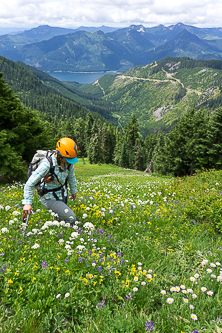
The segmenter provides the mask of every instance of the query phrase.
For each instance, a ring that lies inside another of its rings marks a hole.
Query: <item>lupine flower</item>
[[[47,265],[46,261],[43,261],[40,265],[43,267],[41,268],[46,267],[47,267]]]
[[[151,322],[151,320],[149,321],[147,321],[145,325],[146,330],[149,330],[151,332],[152,331],[154,327],[154,323]]]

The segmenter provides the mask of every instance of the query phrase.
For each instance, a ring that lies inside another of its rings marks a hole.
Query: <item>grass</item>
[[[199,332],[222,332],[221,317],[221,284],[222,242],[221,238],[222,224],[221,214],[222,206],[222,171],[199,172],[194,177],[176,178],[167,178],[149,175],[142,172],[121,169],[112,165],[89,165],[87,160],[84,166],[82,160],[74,167],[78,184],[78,198],[69,204],[81,221],[73,226],[58,222],[41,204],[36,193],[33,200],[34,212],[27,228],[21,222],[23,185],[18,183],[2,186],[0,191],[0,332],[10,332],[35,333],[44,332],[108,333],[125,332],[129,333],[152,332],[164,333]]]

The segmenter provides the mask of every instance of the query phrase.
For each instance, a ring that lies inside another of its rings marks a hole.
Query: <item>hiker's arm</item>
[[[24,204],[23,211],[23,212],[27,214],[28,213],[30,215],[32,213],[33,209],[31,205],[27,204],[25,206]]]
[[[33,191],[36,185],[40,182],[42,178],[44,178],[49,171],[50,167],[50,164],[48,160],[46,159],[45,158],[36,170],[35,170],[26,183],[24,187],[24,198],[22,202],[24,204],[22,205],[32,205],[33,195]],[[23,208],[24,211],[25,206]]]
[[[72,166],[71,164],[68,176],[68,184],[69,182],[71,196],[72,196],[77,193],[77,187],[75,175],[74,168],[73,164]],[[74,197],[73,198],[74,200]]]

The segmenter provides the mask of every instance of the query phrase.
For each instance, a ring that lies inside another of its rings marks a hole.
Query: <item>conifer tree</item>
[[[53,144],[53,141],[50,136],[51,134],[51,126],[46,122],[41,120],[37,112],[24,107],[20,101],[10,88],[7,86],[2,78],[3,73],[0,73],[0,129],[2,146],[1,147],[1,156],[4,157],[0,166],[0,173],[8,179],[19,179],[26,174],[26,169],[23,162],[24,161],[30,162],[33,155],[37,149],[41,149],[52,148]],[[12,164],[12,157],[15,153],[17,157],[14,159]]]
[[[102,144],[101,139],[101,135],[99,132],[99,130],[97,122],[95,122],[92,128],[90,141],[89,145],[88,152],[89,163],[94,164],[99,164],[103,162]]]
[[[136,140],[135,149],[135,156],[134,167],[136,170],[140,170],[142,171],[144,167],[143,165],[144,163],[144,157],[142,143],[141,145],[141,141],[138,137]]]
[[[94,120],[91,113],[89,112],[87,115],[85,125],[85,145],[87,152],[89,147],[91,137],[92,135],[92,129],[94,122]]]
[[[121,152],[121,153],[119,161],[119,166],[121,167],[128,168],[129,166],[129,152],[127,148],[127,143],[125,137],[122,145]]]
[[[114,164],[117,165],[121,165],[119,164],[121,153],[123,142],[123,135],[121,130],[119,126],[118,126],[116,130],[115,136],[116,140],[115,140],[114,157]]]
[[[153,169],[155,172],[165,174],[165,155],[164,146],[165,140],[163,134],[164,133],[160,130],[157,135],[157,142],[155,147],[153,151],[152,159],[153,163]]]
[[[209,122],[209,126],[208,129],[206,142],[209,167],[210,168],[221,169],[222,165],[222,107],[219,107],[213,114]]]

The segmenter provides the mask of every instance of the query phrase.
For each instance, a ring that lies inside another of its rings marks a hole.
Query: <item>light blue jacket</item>
[[[23,202],[22,200],[23,205],[28,204],[32,205],[33,196],[33,192],[35,187],[38,183],[40,181],[49,173],[50,167],[50,163],[47,158],[44,158],[36,170],[32,174],[26,183],[24,187],[24,197]],[[77,188],[75,175],[74,168],[73,164],[71,164],[69,170],[66,165],[63,172],[59,171],[59,166],[55,157],[55,154],[52,155],[52,160],[54,168],[54,172],[57,176],[60,183],[59,185],[55,176],[54,180],[49,183],[46,183],[46,188],[49,189],[57,188],[66,183],[66,177],[69,184],[71,194],[75,194],[77,192]],[[52,191],[42,196],[46,199],[55,199]],[[56,194],[61,201],[63,199],[62,190],[58,190],[60,191],[56,191]],[[66,188],[65,190],[66,191],[65,196],[69,195],[68,194]]]

